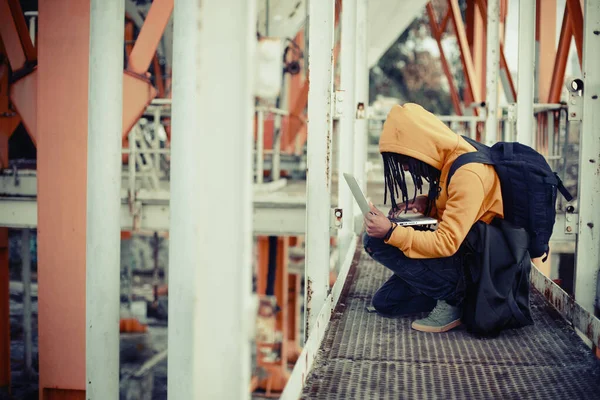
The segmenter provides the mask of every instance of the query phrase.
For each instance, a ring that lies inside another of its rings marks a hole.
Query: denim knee
[[[363,245],[366,252],[372,255],[376,250],[378,248],[385,244],[382,239],[376,238],[370,236],[366,233],[364,233],[363,236]]]
[[[382,314],[391,314],[393,310],[394,306],[387,301],[387,293],[383,292],[380,290],[373,295],[371,302],[376,311]]]

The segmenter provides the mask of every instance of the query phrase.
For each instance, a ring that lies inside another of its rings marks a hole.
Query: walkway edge
[[[348,291],[353,279],[348,280],[346,279],[350,273],[351,269],[356,269],[360,256],[360,251],[357,251],[357,243],[360,238],[356,237],[351,242],[346,254],[337,279],[327,297],[324,305],[318,314],[313,331],[309,336],[297,361],[292,371],[291,375],[279,400],[296,400],[300,398],[305,382],[329,325],[330,319],[342,294]]]

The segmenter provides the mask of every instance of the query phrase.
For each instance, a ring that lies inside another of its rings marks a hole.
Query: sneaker
[[[461,310],[460,307],[456,307],[449,304],[443,300],[438,300],[436,307],[434,308],[426,318],[415,320],[411,325],[413,329],[424,332],[434,332],[436,333],[448,331],[460,325]]]

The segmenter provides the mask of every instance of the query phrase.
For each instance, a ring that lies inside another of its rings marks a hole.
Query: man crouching
[[[385,202],[390,197],[391,209],[387,216],[372,205],[372,212],[365,217],[366,231],[364,238],[365,249],[371,257],[393,272],[393,276],[373,295],[372,305],[381,315],[394,316],[430,312],[427,317],[413,322],[411,328],[426,332],[444,332],[460,325],[461,311],[465,290],[461,252],[460,248],[472,226],[479,220],[489,224],[495,217],[503,218],[503,208],[499,178],[492,166],[474,163],[458,169],[446,191],[446,180],[453,161],[462,154],[476,150],[432,114],[414,103],[393,107],[384,124],[379,143],[379,149],[383,159],[385,183]],[[432,216],[440,222],[434,231],[418,231],[411,227],[396,226],[388,217],[410,211]],[[414,194],[409,198],[405,175],[410,175],[415,185]],[[428,194],[417,196],[417,189],[421,194],[424,182],[429,184]]]

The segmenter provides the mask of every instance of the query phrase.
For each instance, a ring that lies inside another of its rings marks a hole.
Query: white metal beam
[[[119,398],[119,390],[120,244],[120,227],[121,155],[123,80],[124,13],[124,1],[107,2],[102,0],[92,0],[90,18],[90,42],[87,171],[86,277],[86,396],[91,399]]]
[[[252,94],[253,56],[256,39],[255,0],[223,0],[202,2],[175,2],[173,45],[173,80],[170,224],[169,279],[170,288],[168,341],[168,394],[171,399],[192,399],[249,398],[250,366],[250,317],[252,230],[252,130],[253,98]]]
[[[517,121],[516,128],[516,138],[518,142],[531,147],[535,147],[533,104],[534,100],[535,66],[535,55],[536,1],[519,1],[519,32],[518,55]]]
[[[485,144],[492,145],[497,142],[498,128],[498,86],[499,64],[499,25],[500,13],[499,0],[489,0],[487,10],[487,25],[486,66],[486,100],[487,110]]]
[[[287,205],[263,203],[255,205],[253,213],[253,231],[254,235],[268,236],[272,235],[279,236],[298,236],[306,234],[306,209],[303,204],[297,205],[291,204]],[[168,232],[169,228],[169,203],[163,201],[141,203],[136,225],[127,203],[122,203],[120,210],[120,229],[126,231],[138,230],[143,232],[152,231]],[[36,229],[37,225],[37,204],[35,198],[0,198],[0,226],[19,229],[24,228]],[[224,208],[219,207],[215,209],[225,212]]]
[[[354,174],[360,185],[362,190],[366,193],[367,185],[367,177],[366,170],[368,139],[367,133],[368,121],[366,118],[367,111],[369,104],[369,70],[367,62],[367,54],[368,46],[367,15],[371,5],[365,0],[357,0],[356,9],[356,41],[355,93],[356,103],[363,103],[365,112],[365,119],[355,119],[354,160]]]
[[[583,74],[584,85],[583,90],[583,117],[579,148],[580,152],[579,171],[579,230],[576,257],[575,297],[578,303],[592,314],[600,263],[600,136],[598,132],[600,121],[600,33],[600,3],[596,0],[585,0],[584,25]]]
[[[357,44],[356,25],[356,12],[357,0],[344,0],[341,18],[341,62],[340,66],[341,76],[342,112],[338,137],[338,183],[338,204],[346,217],[338,237],[338,245],[343,254],[354,234],[354,220],[353,216],[354,200],[348,186],[345,183],[343,173],[354,173],[355,118],[357,105],[355,93],[356,81],[356,48]]]
[[[307,188],[306,278],[305,291],[305,337],[308,338],[314,327],[319,313],[326,299],[329,287],[330,239],[329,227],[330,215],[331,163],[331,149],[333,122],[332,107],[333,73],[334,17],[334,1],[309,0],[309,41],[308,64],[310,86],[308,94]]]

